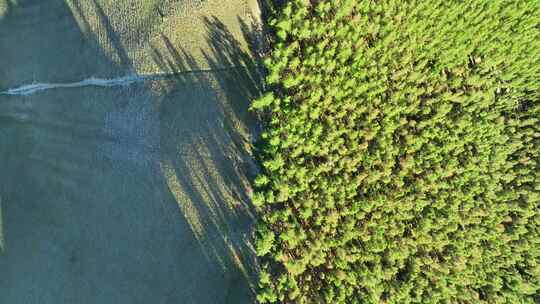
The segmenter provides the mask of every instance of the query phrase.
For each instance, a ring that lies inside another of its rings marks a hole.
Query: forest
[[[272,49],[264,58],[267,91],[250,106],[263,120],[265,129],[256,151],[263,171],[255,178],[252,199],[258,213],[256,251],[261,260],[257,301],[266,303],[540,303],[540,1],[494,0],[459,1],[455,0],[393,0],[375,1],[353,0],[315,1],[292,0],[272,8],[268,22]]]

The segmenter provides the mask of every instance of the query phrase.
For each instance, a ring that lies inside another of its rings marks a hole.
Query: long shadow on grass
[[[207,64],[201,65],[181,47],[175,47],[167,36],[161,35],[162,43],[166,46],[165,51],[154,49],[153,57],[163,73],[179,73],[177,77],[168,82],[161,88],[165,93],[160,106],[161,120],[160,134],[163,170],[171,190],[175,195],[182,211],[210,260],[218,260],[228,275],[237,276],[230,281],[242,288],[254,289],[254,274],[257,268],[252,249],[250,249],[251,229],[254,223],[254,213],[248,199],[249,181],[256,172],[256,167],[252,160],[250,143],[258,134],[258,123],[254,116],[248,112],[249,102],[260,93],[261,76],[256,59],[240,47],[240,43],[217,18],[206,18],[205,22],[207,27],[210,49],[202,50]],[[243,33],[248,36],[248,25],[242,24]],[[209,67],[212,72],[205,71]]]
[[[256,264],[249,242],[253,216],[247,195],[249,178],[257,171],[251,161],[249,143],[255,133],[256,120],[247,112],[248,101],[259,93],[260,76],[252,59],[225,26],[215,19],[207,19],[208,34],[207,65],[203,66],[164,35],[160,39],[169,47],[154,50],[154,58],[164,72],[174,72],[178,75],[165,80],[136,84],[128,87],[59,89],[24,97],[0,96],[0,182],[5,243],[0,258],[0,303],[244,303],[253,301],[253,277]],[[0,88],[34,82],[72,82],[91,76],[111,78],[134,70],[129,57],[99,1],[93,1],[92,16],[75,1],[10,1],[10,7],[0,20]],[[97,22],[101,33],[92,33],[90,22]],[[195,72],[209,67],[216,72]],[[246,35],[250,26],[242,25]]]

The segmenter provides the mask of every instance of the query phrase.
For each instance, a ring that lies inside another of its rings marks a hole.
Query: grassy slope
[[[248,101],[258,94],[257,73],[253,68],[242,26],[252,22],[248,5],[241,1],[205,1],[203,6],[195,6],[200,1],[161,1],[164,20],[158,20],[155,1],[0,1],[0,7],[8,8],[0,14],[0,89],[34,82],[72,82],[92,76],[109,77],[136,72],[171,72],[218,68],[231,65],[248,67],[210,73],[188,73],[165,81],[143,83],[123,88],[86,88],[53,90],[26,97],[0,96],[0,191],[4,240],[0,257],[0,303],[243,303],[254,301],[252,277],[254,257],[247,240],[252,224],[245,188],[250,159],[247,147],[254,122],[247,113]]]

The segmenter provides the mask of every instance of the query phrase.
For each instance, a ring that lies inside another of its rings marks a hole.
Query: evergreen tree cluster
[[[259,303],[540,303],[540,1],[528,0],[347,0],[315,1],[291,0],[274,12],[270,24],[275,34],[272,51],[265,60],[269,91],[251,105],[264,118],[266,125],[259,154],[264,172],[255,179],[253,200],[260,217],[255,249],[261,258]]]

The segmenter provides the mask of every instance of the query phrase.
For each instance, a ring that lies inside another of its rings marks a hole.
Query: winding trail
[[[167,79],[191,73],[203,73],[224,71],[239,68],[245,68],[242,66],[231,66],[219,68],[194,70],[178,72],[168,73],[147,74],[131,75],[108,79],[106,78],[101,78],[91,77],[80,81],[68,83],[33,83],[13,88],[0,92],[0,95],[25,96],[33,94],[42,91],[63,88],[74,88],[91,86],[100,87],[128,86],[135,83],[147,81],[153,81]]]
[[[127,86],[137,82],[140,82],[148,80],[153,80],[166,78],[171,75],[166,74],[161,75],[137,75],[127,76],[109,79],[97,78],[93,77],[76,82],[68,83],[35,83],[24,85],[1,92],[2,95],[15,95],[24,96],[33,94],[42,91],[61,88],[73,88],[91,86],[104,87],[123,86]]]

